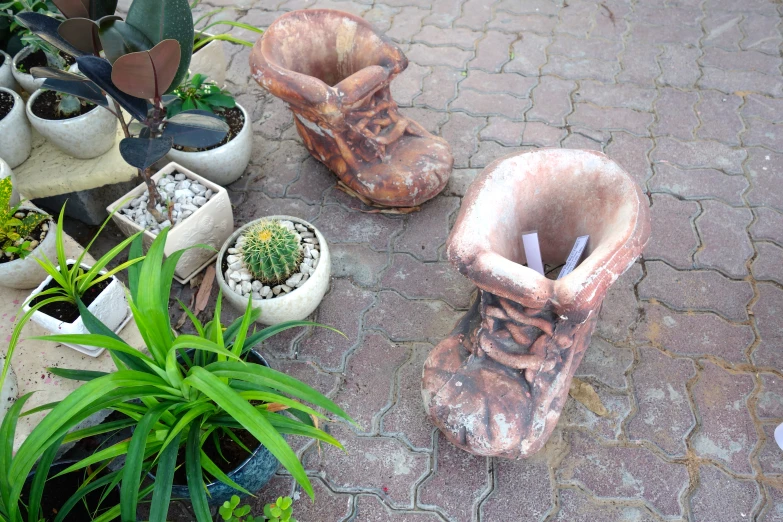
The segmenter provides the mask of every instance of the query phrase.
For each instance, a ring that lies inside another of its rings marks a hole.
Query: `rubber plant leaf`
[[[126,94],[139,98],[150,99],[157,99],[167,91],[175,77],[180,59],[180,47],[178,41],[169,39],[161,42],[148,51],[135,52],[122,56],[115,61],[111,78],[114,85]]]
[[[103,49],[99,33],[100,24],[107,24],[113,21],[122,20],[119,16],[104,17],[101,21],[97,22],[87,18],[73,18],[63,21],[58,30],[60,36],[75,47],[87,54],[92,54],[97,56]]]
[[[172,137],[174,144],[185,147],[200,148],[209,147],[220,143],[225,137],[229,130],[228,124],[211,113],[205,111],[191,110],[178,113],[166,122],[163,135]]]
[[[16,19],[36,35],[65,53],[75,57],[83,56],[85,53],[67,41],[59,34],[58,30],[61,22],[58,20],[40,13],[32,12],[24,12],[16,15]]]
[[[90,0],[52,0],[55,5],[65,17],[67,19],[80,17],[87,18],[90,16],[89,9]]]
[[[42,88],[72,95],[100,106],[105,107],[109,106],[108,101],[99,88],[91,81],[83,82],[68,81],[49,78],[43,83]]]
[[[115,14],[118,3],[118,0],[87,0],[89,4],[90,19],[99,20],[105,17],[111,16]]]
[[[80,72],[90,79],[108,95],[115,100],[132,116],[140,121],[145,121],[147,117],[147,101],[127,94],[116,87],[112,81],[112,65],[105,59],[93,56],[84,56],[77,58],[77,62]]]
[[[169,91],[179,86],[187,74],[193,50],[194,40],[193,16],[188,0],[134,0],[129,9],[126,22],[140,31],[155,45],[166,39],[173,39],[179,41],[181,52],[181,59]]]
[[[125,138],[120,143],[120,152],[124,160],[133,167],[143,170],[147,169],[166,155],[172,147],[172,138],[163,136],[165,137],[155,139],[133,138]]]
[[[122,20],[106,19],[106,21],[101,20],[99,31],[99,35],[105,56],[112,64],[120,57],[135,52],[147,51],[153,47],[152,42],[140,31]]]
[[[89,79],[84,76],[74,73],[51,67],[33,67],[30,69],[30,73],[35,79],[48,78],[74,82],[89,82]]]

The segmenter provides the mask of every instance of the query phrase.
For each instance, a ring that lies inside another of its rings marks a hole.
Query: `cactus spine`
[[[263,220],[251,226],[243,235],[244,239],[241,249],[244,264],[257,279],[266,284],[277,283],[285,280],[295,273],[302,259],[299,236],[293,231],[283,226],[278,220]]]

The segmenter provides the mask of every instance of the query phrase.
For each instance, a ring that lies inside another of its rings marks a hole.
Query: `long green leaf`
[[[177,300],[181,307],[185,312],[191,321],[199,336],[204,338],[205,334],[203,325],[201,322],[193,313],[181,300],[177,299]]]
[[[28,393],[18,398],[16,402],[12,405],[6,413],[0,425],[0,496],[5,507],[9,515],[18,514],[18,492],[15,497],[11,492],[11,483],[8,471],[11,467],[13,456],[13,446],[17,423],[23,406],[32,395],[32,393]]]
[[[38,522],[38,515],[44,491],[44,487],[47,480],[51,465],[55,458],[63,439],[61,437],[59,441],[51,445],[43,452],[32,481],[28,501],[28,522]]]
[[[196,336],[187,334],[183,334],[176,338],[171,347],[172,350],[183,349],[191,349],[201,350],[218,354],[230,359],[239,360],[239,357],[215,343],[206,339]]]
[[[215,406],[209,402],[205,402],[194,406],[188,410],[179,418],[174,426],[170,429],[167,437],[163,442],[162,448],[166,448],[175,441],[184,430],[193,424],[195,420],[203,414],[212,412],[215,410]]]
[[[165,522],[167,517],[174,475],[176,467],[176,461],[179,448],[180,435],[178,433],[170,445],[161,450],[157,466],[154,489],[151,506],[150,517],[150,522]]]
[[[345,334],[335,328],[322,324],[309,321],[288,321],[267,327],[255,333],[248,337],[245,343],[244,351],[251,349],[267,339],[280,333],[288,329],[296,327],[306,327],[308,326],[324,328],[339,334],[346,338]]]
[[[186,448],[186,474],[188,487],[192,506],[197,518],[197,522],[211,522],[211,515],[209,510],[205,487],[203,481],[203,474],[200,459],[201,453],[200,430],[198,424],[194,423],[189,432],[187,437]]]
[[[127,272],[130,292],[132,300],[137,300],[139,282],[140,280],[140,274],[141,268],[140,264],[135,264],[128,268]],[[143,236],[137,236],[131,244],[129,251],[129,260],[143,256]]]
[[[84,370],[76,370],[54,367],[50,367],[46,370],[54,375],[71,380],[88,381],[107,375],[107,372]]]
[[[79,344],[98,347],[135,356],[148,363],[155,363],[152,359],[135,349],[131,347],[123,341],[121,342],[107,336],[95,334],[61,334],[57,335],[53,335],[32,337],[31,339],[49,341],[63,343]]]
[[[203,450],[202,450],[200,455],[202,468],[219,481],[247,495],[252,495],[252,493],[245,489],[245,488],[238,484],[229,477],[209,458]]]
[[[83,295],[89,287],[96,283],[95,279],[103,268],[123,251],[137,236],[141,235],[143,231],[140,231],[135,234],[127,238],[111,249],[93,264],[91,268],[82,276],[79,278],[78,295]],[[127,263],[133,264],[142,260],[141,258],[129,260]]]
[[[243,317],[242,322],[237,333],[236,338],[232,347],[231,350],[236,356],[240,356],[243,352],[243,348],[247,334],[250,325],[253,308],[252,305],[252,296],[248,295],[247,305]]]

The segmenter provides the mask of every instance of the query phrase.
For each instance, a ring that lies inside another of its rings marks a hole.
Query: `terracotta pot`
[[[94,315],[107,327],[116,333],[131,318],[130,310],[126,297],[126,291],[124,285],[115,277],[111,277],[110,282],[87,308]],[[90,334],[81,317],[70,323],[66,323],[37,309],[33,314],[31,320],[53,334],[59,335],[80,334]],[[93,357],[97,357],[103,353],[104,349],[92,346],[69,344],[63,344],[84,354]],[[48,276],[30,295],[24,302],[29,303],[35,295],[39,293],[52,281],[52,277]],[[85,271],[91,269],[90,265],[82,263],[82,267]],[[30,305],[26,304],[23,308],[24,313],[30,311]],[[75,264],[76,260],[66,259],[67,264]],[[106,273],[105,269],[101,273]]]
[[[10,113],[0,120],[0,155],[8,164],[11,168],[15,168],[25,161],[30,155],[32,148],[32,134],[30,124],[27,118],[23,99],[11,89],[0,87],[0,92],[9,93],[14,99],[14,105]]]
[[[237,103],[238,108],[242,111],[245,121],[243,128],[233,139],[221,146],[207,151],[195,152],[180,151],[172,148],[166,157],[191,170],[196,170],[205,178],[222,186],[229,185],[241,177],[249,163],[252,152],[253,133],[250,119],[246,110]]]
[[[312,228],[319,243],[320,251],[320,257],[315,271],[302,286],[285,295],[281,295],[271,299],[256,299],[252,300],[252,307],[261,309],[261,313],[256,322],[268,325],[272,325],[287,321],[302,320],[309,316],[319,305],[328,289],[331,275],[331,260],[328,245],[320,231],[307,221],[291,216],[276,215],[262,218],[252,221],[234,232],[223,246],[217,258],[216,273],[218,283],[223,292],[224,298],[237,310],[243,313],[247,305],[247,298],[241,296],[230,288],[226,280],[222,264],[228,249],[234,246],[238,237],[245,232],[248,228],[262,219],[279,220],[288,220]]]
[[[45,91],[39,89],[31,95],[27,103],[27,116],[34,129],[56,147],[72,157],[79,159],[88,159],[100,156],[109,151],[116,143],[118,120],[111,112],[99,106],[95,107],[87,113],[71,118],[59,120],[50,120],[37,116],[32,109],[33,105],[38,97]]]
[[[3,61],[0,64],[0,87],[7,88],[19,92],[20,88],[13,75],[12,68],[13,70],[13,58],[2,50],[0,50],[0,59]]]
[[[51,260],[56,260],[56,225],[54,220],[47,221],[48,229],[47,234],[37,247],[27,257],[0,264],[0,287],[6,287],[18,289],[26,289],[35,288],[47,277],[47,273],[36,260],[36,258],[42,259],[47,258]],[[28,202],[20,208],[44,212]]]
[[[199,208],[194,213],[170,229],[164,249],[165,255],[199,244],[210,245],[214,250],[199,248],[191,248],[181,256],[175,271],[175,279],[182,283],[187,282],[215,259],[217,251],[233,231],[233,210],[226,189],[200,176],[176,163],[172,162],[152,176],[156,182],[163,176],[176,171],[186,175],[188,179],[195,180],[215,193],[204,206]],[[137,224],[118,211],[111,217],[123,233],[129,236],[141,230]],[[146,184],[141,184],[106,208],[110,214],[116,208],[129,203],[131,199],[141,196],[146,191]],[[145,230],[143,237],[145,250],[149,248],[155,237],[149,230]]]
[[[389,83],[407,67],[407,59],[399,48],[374,30],[370,24],[361,18],[344,12],[324,9],[292,11],[278,18],[255,44],[250,59],[252,74],[259,84],[286,102],[294,113],[296,127],[310,153],[336,173],[342,182],[358,194],[382,206],[413,207],[431,199],[445,187],[451,172],[453,160],[449,146],[443,139],[433,136],[417,123],[400,114],[389,90]]]
[[[637,260],[651,234],[648,201],[631,177],[603,154],[590,151],[552,149],[509,156],[491,163],[470,186],[447,244],[447,255],[453,265],[479,287],[478,297],[453,332],[430,353],[423,372],[422,393],[427,413],[451,442],[476,455],[524,458],[541,449],[554,429],[568,394],[571,380],[589,343],[606,290]],[[554,281],[525,266],[521,234],[533,230],[538,232],[544,264],[556,266],[565,262],[577,236],[590,235],[584,259],[571,274]]]

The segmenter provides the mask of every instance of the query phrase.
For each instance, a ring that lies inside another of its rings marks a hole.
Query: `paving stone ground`
[[[358,203],[334,189],[335,177],[306,154],[285,105],[258,87],[248,74],[248,48],[230,47],[229,85],[254,120],[255,151],[246,175],[229,187],[238,225],[266,214],[294,214],[310,220],[323,231],[334,253],[333,285],[314,318],[342,329],[349,340],[324,331],[306,331],[276,339],[264,348],[275,364],[314,384],[355,414],[361,428],[330,426],[349,452],[298,445],[318,495],[315,505],[303,498],[296,503],[300,522],[441,521],[783,521],[783,455],[772,439],[773,428],[783,420],[783,86],[781,79],[781,1],[761,0],[205,0],[198,9],[230,8],[212,17],[265,26],[284,12],[302,8],[336,8],[363,16],[400,45],[412,63],[391,87],[403,111],[452,143],[456,167],[446,191],[414,215],[388,216],[360,212]],[[519,462],[473,457],[452,447],[424,417],[418,382],[427,351],[447,334],[468,303],[471,285],[444,261],[444,243],[468,184],[484,166],[501,155],[542,146],[601,150],[625,167],[649,195],[654,231],[645,255],[609,292],[593,342],[578,375],[594,386],[611,414],[601,419],[570,399],[554,437],[538,456]],[[282,474],[253,503],[258,506],[278,494],[295,492],[291,480]],[[184,287],[180,295],[186,302],[193,290]]]

